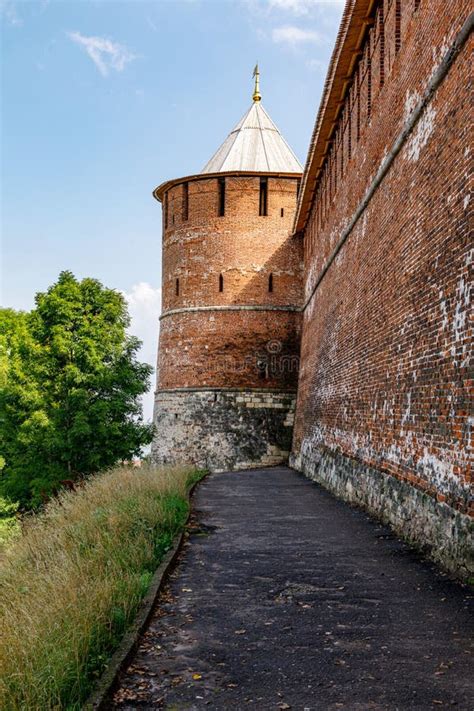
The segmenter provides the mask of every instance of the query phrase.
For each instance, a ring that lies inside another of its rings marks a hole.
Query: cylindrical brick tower
[[[252,106],[200,174],[168,181],[156,188],[153,195],[163,204],[163,307],[160,330],[154,419],[156,430],[151,456],[156,463],[191,462],[215,471],[284,462],[290,451],[298,370],[300,334],[300,307],[302,299],[302,246],[299,238],[291,233],[302,167],[259,101],[258,74]]]

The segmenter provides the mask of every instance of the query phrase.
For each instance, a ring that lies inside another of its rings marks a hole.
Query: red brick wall
[[[167,215],[163,241],[163,312],[196,307],[224,307],[230,305],[299,307],[302,295],[302,241],[291,234],[297,199],[297,178],[268,177],[268,216],[259,216],[260,177],[226,177],[225,216],[218,216],[218,179],[205,177],[188,182],[188,220],[183,219],[183,187],[181,183],[170,188],[164,198],[164,211]],[[299,332],[300,314],[289,311],[215,311],[172,314],[162,319],[158,365],[158,387],[222,387],[295,388],[297,377],[295,361],[299,351]],[[261,363],[257,368],[257,362],[276,355],[283,360],[283,366]],[[282,343],[278,354],[269,352],[267,345],[271,341],[270,352],[275,341]],[[273,291],[269,291],[269,275],[273,274]],[[223,290],[219,291],[219,277],[223,278]],[[175,287],[179,278],[179,294]],[[292,361],[291,372],[287,364]]]
[[[226,177],[226,207],[224,216],[218,217],[218,191],[216,177],[189,182],[189,216],[187,221],[182,221],[182,185],[178,185],[168,190],[168,229],[164,229],[163,250],[163,310],[203,305],[248,304],[300,304],[302,291],[301,248],[300,240],[290,236],[296,205],[296,179],[268,178],[268,216],[259,216],[259,203],[260,179],[256,177]],[[274,291],[268,293],[268,278],[271,271],[274,276]],[[222,273],[225,289],[219,293],[219,277]],[[179,296],[176,295],[176,278],[180,280]]]
[[[195,387],[269,388],[287,390],[296,388],[297,383],[301,317],[300,313],[249,311],[181,312],[163,319],[161,323],[158,362],[158,388]]]
[[[299,388],[294,439],[294,453],[335,451],[405,481],[460,510],[467,511],[471,456],[468,418],[469,380],[468,359],[472,344],[472,329],[469,322],[470,270],[472,251],[468,230],[470,156],[467,125],[470,110],[468,86],[471,38],[451,67],[398,156],[319,285],[304,314]],[[400,0],[400,21],[396,20],[396,0],[380,2],[369,36],[371,57],[370,116],[368,110],[368,43],[358,69],[361,85],[352,84],[304,236],[305,290],[307,297],[330,254],[423,91],[473,6],[467,0]],[[360,101],[360,137],[357,141],[357,114]],[[381,27],[384,41],[383,64],[381,58]],[[400,29],[399,50],[396,43],[397,24]],[[379,21],[382,4],[385,22]]]

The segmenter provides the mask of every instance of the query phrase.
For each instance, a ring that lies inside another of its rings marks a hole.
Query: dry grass
[[[155,568],[186,519],[188,508],[185,489],[195,475],[188,469],[157,469],[150,467],[134,469],[124,467],[96,476],[75,492],[66,492],[48,505],[44,511],[26,522],[22,536],[9,549],[1,565],[2,598],[0,605],[1,624],[0,662],[1,666],[0,705],[1,709],[77,709],[90,690],[92,681],[103,671],[107,658],[122,636],[149,584]]]

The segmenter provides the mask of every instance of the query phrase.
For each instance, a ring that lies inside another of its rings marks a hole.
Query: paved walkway
[[[199,486],[194,498],[195,519],[179,562],[138,651],[107,708],[163,708],[171,710],[216,709],[378,710],[452,708],[467,710],[474,707],[473,671],[468,649],[473,630],[468,591],[441,574],[381,526],[288,468],[278,468],[212,475]]]

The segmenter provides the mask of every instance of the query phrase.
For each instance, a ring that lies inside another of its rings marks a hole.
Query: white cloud
[[[327,73],[328,65],[328,61],[325,61],[315,58],[307,61],[306,65],[310,69],[316,72],[323,74]]]
[[[146,19],[147,24],[152,30],[152,31],[156,32],[158,31],[158,27],[154,21],[150,16],[147,16]]]
[[[269,36],[276,42],[294,48],[312,43],[327,44],[328,38],[332,38],[338,26],[346,0],[239,0],[251,15],[254,30],[262,40],[266,40]],[[294,26],[293,22],[297,19],[304,23],[301,27]],[[269,29],[273,26],[273,30]]]
[[[9,25],[18,27],[22,25],[23,21],[19,15],[17,11],[16,3],[15,3],[10,0],[1,0],[0,5],[0,9],[1,17],[4,18]]]
[[[91,36],[87,37],[78,32],[67,32],[69,38],[84,49],[96,66],[99,71],[104,77],[108,76],[110,70],[121,72],[127,64],[136,58],[136,55],[129,51],[126,47],[107,38]]]
[[[122,292],[128,304],[129,313],[131,317],[130,333],[140,339],[143,344],[139,354],[140,360],[156,367],[156,362],[159,327],[159,317],[161,310],[161,288],[155,288],[146,282],[141,282],[132,286],[130,292]],[[151,420],[153,412],[153,395],[155,387],[155,372],[151,379],[151,386],[149,392],[143,396],[143,410],[145,420]]]
[[[290,12],[296,15],[306,15],[318,4],[318,0],[268,0],[268,5],[270,9],[275,9]]]
[[[268,23],[274,21],[292,21],[292,18],[300,18],[306,21],[315,21],[320,31],[324,28],[332,29],[335,22],[339,22],[346,0],[240,0],[243,6],[253,17],[255,21]]]
[[[324,7],[333,7],[337,9],[344,5],[347,0],[253,0],[242,0],[249,9],[256,14],[267,14],[271,13],[290,14],[297,16],[303,16],[319,14]]]
[[[312,43],[319,43],[321,40],[319,33],[313,30],[305,30],[295,26],[287,25],[272,29],[272,38],[275,43],[287,44],[291,46],[295,46],[298,44],[311,42]]]

